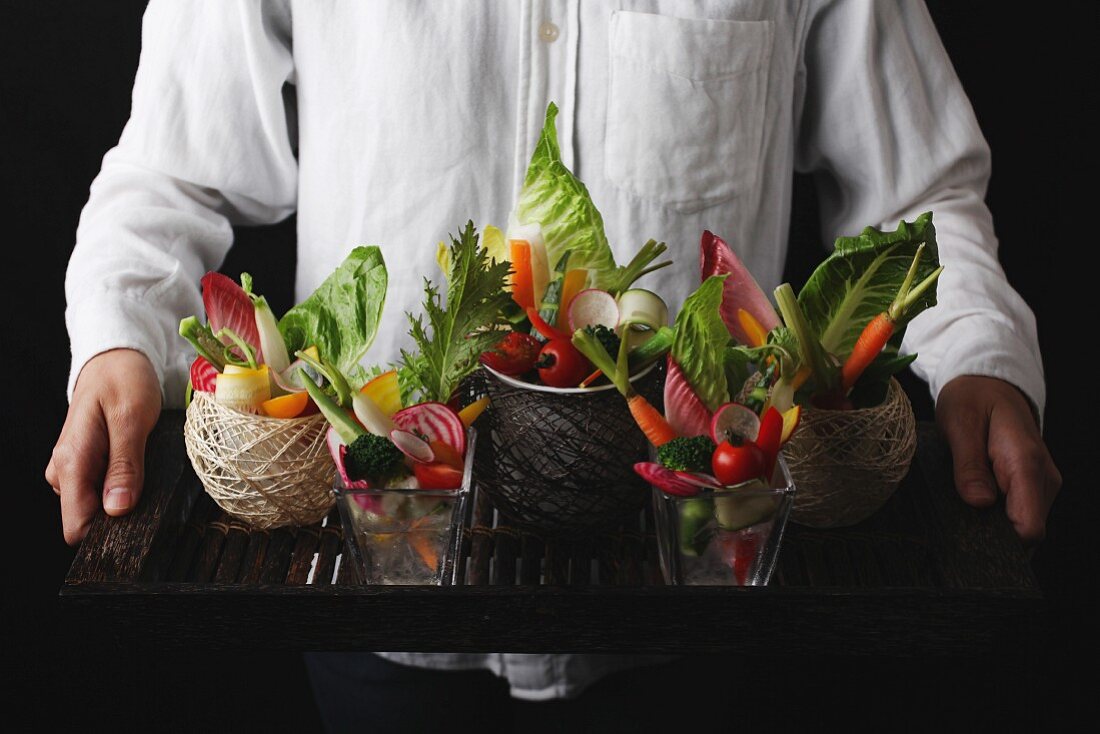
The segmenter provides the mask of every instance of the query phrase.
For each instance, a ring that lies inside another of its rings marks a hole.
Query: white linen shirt
[[[366,361],[386,364],[408,345],[406,311],[419,312],[424,275],[437,280],[435,244],[467,222],[505,226],[551,100],[561,108],[557,121],[563,160],[589,188],[618,260],[625,261],[650,237],[668,242],[677,264],[649,279],[674,311],[699,282],[698,245],[704,228],[728,240],[768,292],[779,283],[785,261],[793,172],[815,172],[820,193],[824,242],[932,210],[943,264],[938,306],[912,321],[902,350],[920,352],[913,369],[930,383],[933,396],[956,375],[996,376],[1019,386],[1042,415],[1045,391],[1033,313],[1004,279],[989,211],[983,201],[990,170],[990,152],[925,7],[919,1],[823,0],[536,0],[505,2],[151,0],[146,11],[131,114],[117,147],[108,152],[81,217],[66,284],[72,360],[69,394],[85,361],[110,348],[131,347],[149,356],[162,382],[166,406],[180,406],[193,353],[176,332],[181,317],[202,312],[198,280],[221,263],[232,243],[231,225],[278,222],[297,210],[297,298],[305,298],[357,244],[380,244],[391,276],[383,323]],[[572,696],[605,671],[635,662],[631,657],[392,654],[398,662],[454,668],[486,667],[508,678],[518,698]]]

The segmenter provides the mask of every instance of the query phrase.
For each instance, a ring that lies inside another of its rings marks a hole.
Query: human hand
[[[957,491],[966,503],[976,507],[989,507],[996,502],[998,489],[1006,495],[1006,513],[1020,538],[1029,545],[1045,538],[1046,517],[1063,480],[1042,440],[1036,418],[1027,398],[1012,384],[996,378],[966,375],[955,378],[942,388],[936,404],[936,419],[938,427],[950,445],[954,459],[954,474]]]
[[[106,513],[111,516],[125,515],[136,505],[142,490],[145,443],[161,412],[161,389],[153,366],[145,355],[132,349],[116,349],[99,354],[87,362],[80,372],[66,419],[45,474],[47,480],[61,500],[63,532],[66,543],[76,545],[82,540],[101,502]]]

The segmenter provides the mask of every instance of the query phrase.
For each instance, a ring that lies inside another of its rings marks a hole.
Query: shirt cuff
[[[954,378],[966,375],[994,377],[1016,386],[1028,400],[1042,433],[1046,395],[1042,362],[1030,346],[1005,325],[994,321],[984,321],[980,326],[967,328],[967,336],[953,341],[927,378],[935,401],[943,387]]]
[[[168,343],[168,339],[177,335],[165,333],[166,326],[158,320],[158,310],[147,301],[118,296],[105,299],[87,299],[67,307],[65,318],[71,346],[71,367],[66,394],[71,402],[78,376],[87,362],[97,355],[113,349],[126,348],[141,352],[150,360],[162,389],[162,398],[165,409],[182,407],[187,383],[189,379],[189,361],[184,350]]]

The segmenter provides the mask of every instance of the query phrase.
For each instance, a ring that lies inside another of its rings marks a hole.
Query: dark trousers
[[[483,734],[493,732],[668,731],[667,708],[660,698],[670,676],[683,678],[683,670],[676,670],[675,663],[649,666],[613,673],[598,681],[575,699],[532,702],[510,698],[508,682],[486,670],[462,671],[431,670],[396,664],[370,653],[306,653],[305,660],[317,705],[327,732],[444,732],[477,731]]]

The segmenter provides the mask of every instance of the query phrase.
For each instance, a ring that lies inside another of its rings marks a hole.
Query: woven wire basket
[[[320,521],[334,505],[335,497],[331,489],[335,470],[325,442],[326,422],[321,414],[291,419],[279,419],[242,413],[218,404],[210,393],[196,392],[186,412],[184,435],[187,452],[195,471],[208,495],[226,512],[258,529],[309,525]]]
[[[477,484],[489,495],[495,507],[517,525],[542,533],[573,535],[609,526],[638,511],[649,497],[647,485],[634,473],[633,464],[647,459],[647,441],[630,414],[624,399],[613,386],[567,391],[529,386],[482,368],[484,384],[492,405],[483,418],[476,467]],[[634,388],[660,410],[662,406],[663,360],[632,378]]]
[[[800,425],[783,450],[797,490],[791,517],[794,522],[817,528],[843,527],[853,525],[871,516],[887,502],[908,472],[916,447],[916,426],[911,404],[902,387],[892,378],[882,404],[866,409],[842,411],[805,408]]]

